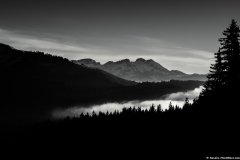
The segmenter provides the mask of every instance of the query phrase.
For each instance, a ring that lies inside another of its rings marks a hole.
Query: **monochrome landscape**
[[[4,154],[8,151],[33,158],[30,154],[48,157],[52,155],[56,158],[65,154],[70,158],[95,158],[100,159],[108,157],[112,159],[122,158],[169,159],[240,159],[237,145],[239,141],[239,117],[240,109],[238,104],[240,85],[240,47],[239,10],[240,2],[234,0],[226,1],[192,1],[188,0],[178,1],[111,0],[49,1],[18,1],[10,0],[4,2],[1,8],[0,21],[0,82],[1,86],[0,111],[0,138]],[[8,154],[9,158],[18,154]]]

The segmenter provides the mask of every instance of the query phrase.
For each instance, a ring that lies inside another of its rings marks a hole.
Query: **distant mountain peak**
[[[137,57],[136,62],[155,62],[155,61],[151,59],[147,60],[143,58],[138,58]]]
[[[146,60],[142,58],[139,58],[135,60],[137,61],[135,62],[140,61],[145,62]]]
[[[101,65],[100,62],[96,62],[96,61],[90,58],[84,58],[86,59],[74,60],[73,61],[74,63],[88,65],[94,66],[97,65]]]
[[[113,61],[109,61],[104,64],[104,65],[108,65],[114,63]]]
[[[129,63],[131,61],[128,59],[124,59],[122,60],[115,62],[117,63]]]
[[[170,72],[173,74],[186,75],[188,74],[185,74],[185,73],[178,70],[171,70]]]
[[[155,62],[151,59],[147,60],[147,61],[151,62]]]
[[[132,80],[140,82],[143,81],[157,81],[175,79],[192,79],[205,79],[207,78],[203,75],[189,75],[177,70],[172,70],[170,71],[157,62],[151,59],[147,60],[143,58],[137,58],[136,61],[131,62],[130,60],[126,58],[115,62],[111,61],[109,61],[106,63],[102,65],[100,63],[96,63],[94,60],[90,59],[83,59],[78,61],[79,63],[77,64],[83,64],[89,67],[92,67],[99,68],[110,73],[114,75],[128,80]]]

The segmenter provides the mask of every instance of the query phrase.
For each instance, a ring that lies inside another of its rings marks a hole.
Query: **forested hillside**
[[[147,82],[143,83],[138,83],[131,81],[124,80],[99,69],[89,68],[75,64],[67,59],[49,54],[45,54],[42,52],[23,51],[15,49],[7,45],[1,44],[0,47],[0,65],[1,77],[0,81],[1,85],[2,96],[0,112],[2,121],[0,122],[8,121],[19,122],[24,121],[28,122],[34,119],[42,119],[51,118],[51,113],[54,109],[67,108],[73,105],[96,104],[110,102],[117,102],[131,100],[143,100],[159,98],[165,94],[169,94],[175,92],[180,92],[191,90],[198,87],[204,83],[200,81],[175,81],[156,83],[151,83]]]
[[[70,118],[68,117],[59,121],[46,121],[21,131],[20,136],[26,137],[26,139],[40,135],[39,140],[43,142],[51,140],[55,142],[60,142],[69,145],[71,141],[80,145],[81,150],[92,152],[95,149],[102,151],[103,144],[111,146],[109,152],[117,154],[120,149],[125,156],[127,152],[135,157],[144,155],[144,150],[150,156],[155,156],[169,158],[205,159],[211,157],[235,157],[239,156],[239,149],[237,145],[239,142],[239,108],[237,98],[239,98],[240,63],[239,28],[236,23],[233,19],[229,27],[223,33],[226,38],[221,38],[220,41],[222,46],[215,55],[216,63],[211,65],[207,81],[203,84],[204,88],[199,97],[194,100],[191,105],[187,98],[182,109],[177,106],[173,106],[169,103],[169,109],[163,111],[160,105],[156,108],[152,105],[149,110],[143,110],[139,107],[124,108],[121,112],[117,111],[110,113],[92,113],[82,114],[78,117]],[[154,83],[144,83],[139,85],[139,89],[145,85],[149,88],[158,88]],[[172,83],[173,86],[183,82],[177,81],[165,82],[164,86]],[[143,95],[149,91],[139,90]],[[86,146],[91,145],[94,149],[92,150]],[[157,85],[161,85],[164,83],[159,83]],[[154,91],[154,89],[149,90]]]

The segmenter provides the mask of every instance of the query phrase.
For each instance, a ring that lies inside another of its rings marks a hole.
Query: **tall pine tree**
[[[223,66],[222,68],[225,74],[224,73],[224,78],[223,80],[225,84],[230,85],[236,85],[238,81],[239,83],[240,77],[240,50],[239,39],[240,35],[239,34],[240,31],[236,21],[234,20],[233,19],[230,25],[227,29],[223,31],[223,36],[224,34],[225,38],[220,38],[219,40],[222,46],[220,49],[221,49],[221,55],[223,59]]]
[[[219,41],[222,46],[216,54],[215,52],[215,64],[211,64],[210,68],[210,72],[207,76],[208,79],[203,86],[204,86],[204,88],[201,93],[201,95],[204,95],[207,91],[212,90],[213,90],[222,86],[237,86],[240,81],[240,53],[239,36],[240,38],[239,32],[240,34],[239,26],[237,26],[237,22],[233,19],[230,25],[227,29],[223,31],[223,36],[224,34],[225,38],[220,38]]]

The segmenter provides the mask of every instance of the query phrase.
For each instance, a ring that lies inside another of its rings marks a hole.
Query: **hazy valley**
[[[186,159],[240,159],[240,154],[238,146],[240,139],[239,121],[240,109],[238,102],[240,87],[240,29],[238,24],[240,20],[240,0],[213,0],[209,1],[195,0],[149,0],[81,0],[77,1],[57,0],[42,1],[26,0],[22,1],[12,0],[1,1],[0,28],[0,131],[1,159],[34,159],[38,157],[44,159],[78,159],[127,159],[165,160]]]
[[[76,106],[83,106],[79,108],[89,108],[94,105],[102,105],[108,103],[120,103],[134,101],[142,102],[148,100],[153,100],[158,99],[164,95],[179,92],[186,92],[194,89],[202,85],[204,81],[180,81],[174,80],[158,82],[143,82],[139,83],[123,79],[105,71],[94,67],[87,67],[83,65],[76,64],[64,58],[40,52],[24,51],[15,49],[12,47],[1,43],[0,48],[0,70],[4,78],[0,80],[2,85],[2,92],[6,93],[1,97],[5,100],[1,102],[1,115],[2,123],[9,121],[26,123],[30,120],[35,121],[43,120],[47,118],[52,118],[53,111],[67,109]],[[160,72],[159,69],[164,73],[175,73],[185,75],[185,74],[179,71],[169,71],[155,62],[151,61],[149,63],[153,63],[158,70],[155,72]],[[127,63],[119,61],[119,65],[132,65],[129,61]],[[144,67],[149,70],[152,68],[151,64],[145,64]],[[141,59],[137,61],[142,61],[146,61]],[[150,73],[154,75],[155,71]],[[141,64],[144,62],[136,62]],[[159,73],[156,77],[160,77]]]

